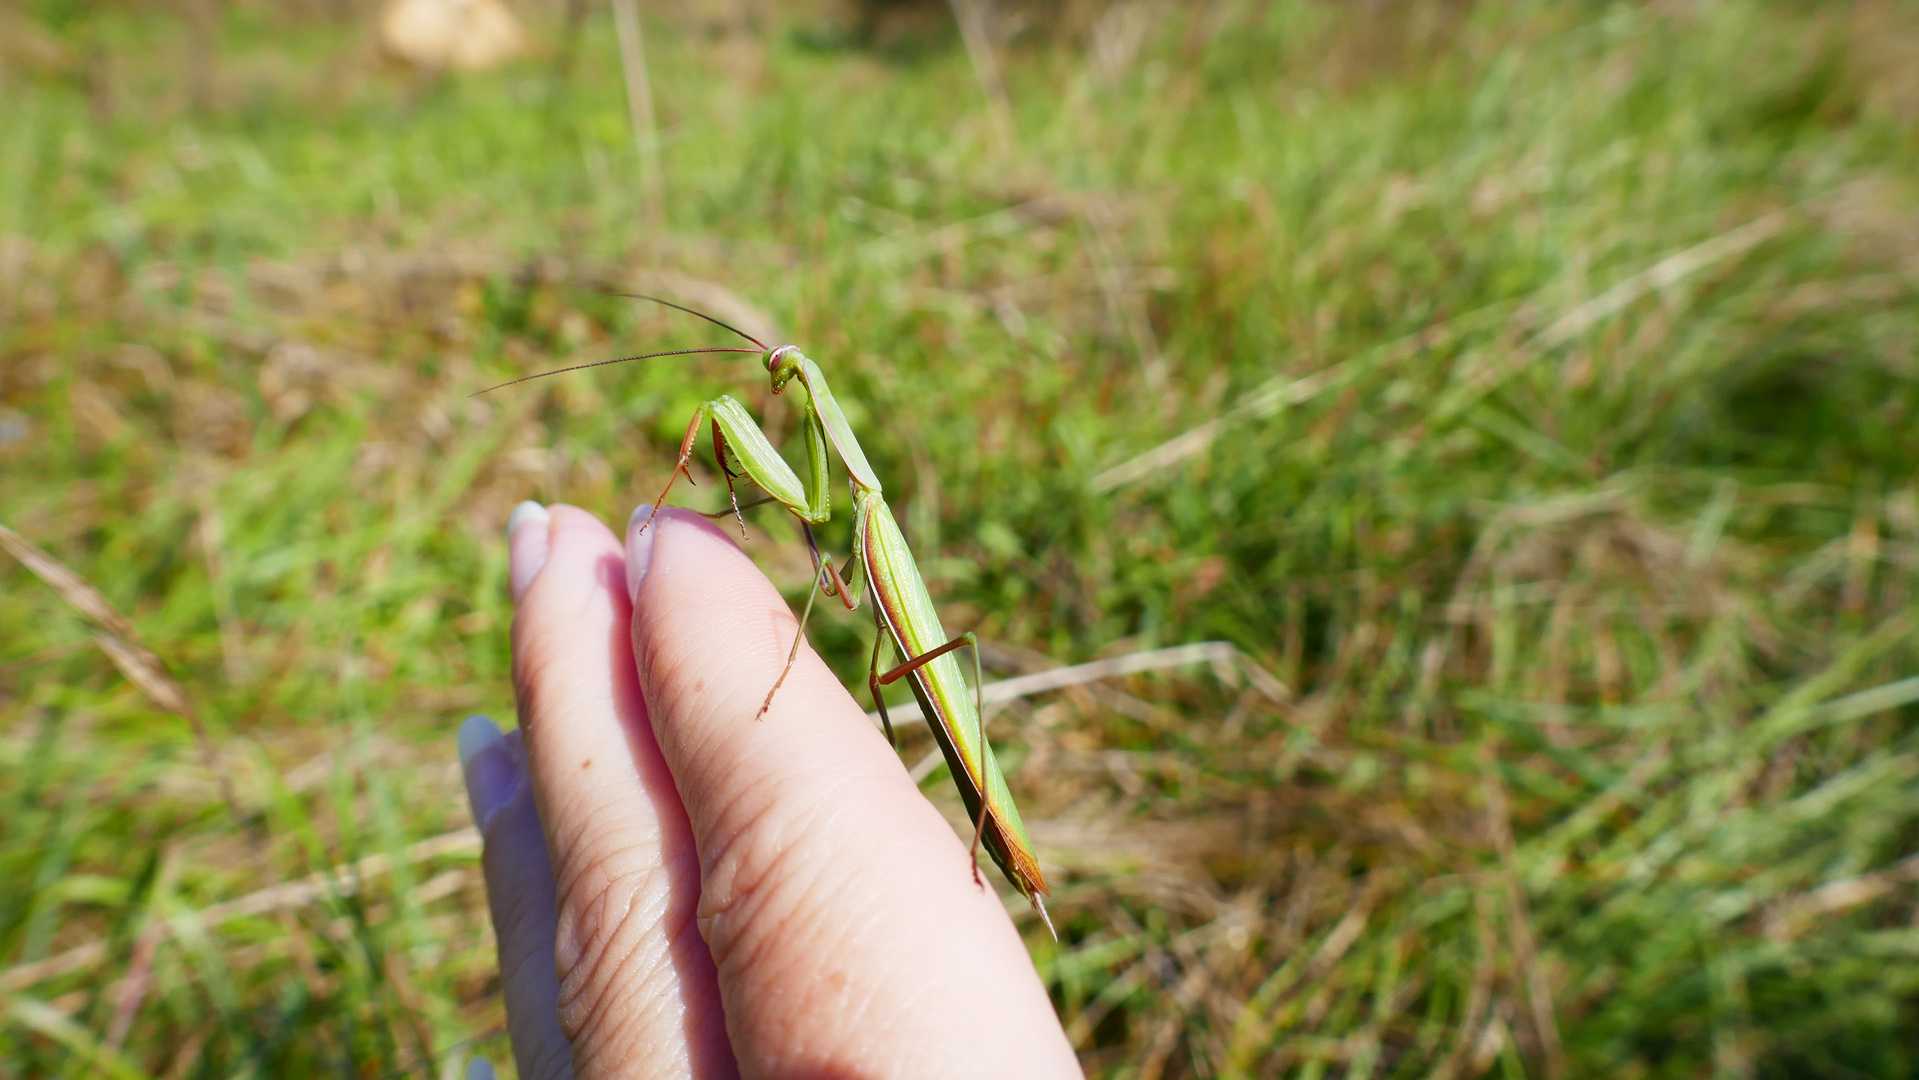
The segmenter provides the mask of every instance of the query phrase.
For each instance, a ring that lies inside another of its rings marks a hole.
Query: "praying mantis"
[[[727,482],[733,515],[746,533],[734,480],[746,476],[799,520],[813,558],[814,574],[789,656],[755,718],[763,718],[796,660],[815,599],[822,593],[838,599],[848,611],[855,610],[870,589],[876,631],[867,680],[889,742],[898,744],[880,689],[902,679],[907,680],[932,730],[975,827],[973,876],[981,884],[976,855],[982,844],[1012,884],[1027,898],[1054,939],[1058,937],[1042,900],[1049,892],[1025,827],[985,734],[977,638],[970,632],[948,638],[909,547],[883,495],[881,482],[858,442],[820,367],[793,345],[770,346],[713,316],[654,297],[626,294],[701,318],[752,343],[756,348],[720,347],[666,351],[572,366],[530,378],[629,361],[695,353],[751,353],[760,356],[776,396],[797,380],[808,394],[802,417],[807,478],[795,473],[740,402],[725,394],[701,404],[688,424],[673,472],[653,507],[656,512],[687,467],[703,422],[711,425],[714,453]],[[843,573],[820,551],[811,527],[830,520],[829,445],[848,473],[853,503],[853,548]],[[971,645],[975,678],[970,693],[954,651]],[[881,650],[889,641],[902,660],[882,673]]]

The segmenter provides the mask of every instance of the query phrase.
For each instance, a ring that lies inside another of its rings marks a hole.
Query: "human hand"
[[[791,648],[797,622],[778,592],[728,538],[697,515],[666,509],[640,534],[648,509],[636,513],[625,548],[601,522],[578,508],[525,503],[509,521],[513,667],[521,728],[503,737],[488,719],[470,718],[459,737],[470,802],[485,840],[482,864],[498,941],[510,1035],[521,1078],[682,1077],[1080,1076],[1080,1072],[1032,963],[995,893],[975,886],[965,844],[921,795],[883,738],[811,648],[805,648],[763,720],[753,718]]]

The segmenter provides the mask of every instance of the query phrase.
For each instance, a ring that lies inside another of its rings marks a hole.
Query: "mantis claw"
[[[747,539],[747,533],[737,495],[729,481],[729,495],[731,500],[733,512],[739,527],[741,536],[743,541]]]

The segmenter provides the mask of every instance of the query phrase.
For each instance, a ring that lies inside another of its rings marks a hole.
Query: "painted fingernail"
[[[500,809],[510,802],[517,793],[520,783],[519,769],[497,725],[488,717],[476,715],[466,719],[459,731],[458,748],[471,811],[475,822],[483,831]]]
[[[466,1080],[495,1080],[496,1074],[489,1059],[482,1056],[477,1056],[470,1060],[465,1075]]]
[[[634,510],[629,519],[626,535],[626,581],[630,600],[636,602],[641,583],[649,568],[656,530],[647,528],[654,516],[654,508],[649,504],[644,504]]]
[[[509,571],[511,594],[515,602],[519,600],[543,566],[548,556],[550,515],[547,509],[537,502],[528,499],[514,508],[507,524],[509,551]]]

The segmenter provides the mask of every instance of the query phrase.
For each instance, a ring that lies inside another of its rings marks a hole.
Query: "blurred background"
[[[606,294],[653,291],[802,348],[826,368],[908,531],[949,627],[978,630],[998,677],[1198,641],[1229,641],[1245,661],[1148,672],[1010,703],[993,724],[1055,891],[1061,942],[1016,915],[1088,1072],[1109,1077],[1901,1077],[1919,1072],[1919,9],[1908,3],[1531,2],[423,0],[14,0],[0,7],[0,524],[0,1007],[0,1077],[455,1076],[473,1053],[508,1064],[495,960],[452,737],[467,712],[511,718],[503,522],[518,500],[569,501],[616,521],[658,493],[694,405],[733,392],[783,441],[799,429],[750,357],[697,356],[614,366],[469,397],[512,376],[655,349],[730,343],[698,322]],[[809,577],[797,531],[763,509],[745,546],[797,604]],[[812,640],[851,683],[865,670],[867,617],[820,609]],[[958,822],[943,769],[923,787]],[[715,510],[721,483],[674,494]]]

